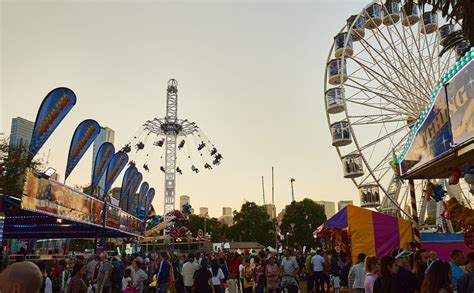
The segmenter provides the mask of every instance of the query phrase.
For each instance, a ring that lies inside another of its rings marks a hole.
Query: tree
[[[314,247],[315,244],[313,236],[313,231],[323,223],[326,219],[326,217],[323,206],[316,203],[312,200],[307,198],[298,202],[294,201],[287,207],[280,226],[281,232],[285,237],[288,237],[289,246],[294,246],[300,248],[306,246],[307,248]]]
[[[250,241],[257,242],[266,246],[274,244],[275,234],[275,223],[271,220],[264,207],[260,206],[253,202],[247,202],[242,205],[240,212],[234,212],[234,225],[230,227],[228,233],[229,233],[228,238],[234,241]]]
[[[0,143],[0,193],[17,197],[21,196],[23,188],[24,178],[25,171],[29,168],[36,172],[42,163],[38,160],[29,160],[28,151],[25,146],[21,145],[18,146],[10,145],[8,139],[3,139]]]
[[[194,237],[197,235],[199,229],[202,229],[204,233],[209,233],[211,237],[211,242],[219,242],[224,230],[227,228],[227,225],[222,224],[215,218],[206,218],[196,215],[190,215],[189,223],[188,228],[191,232]]]
[[[454,47],[458,46],[462,43],[467,43],[474,46],[474,0],[418,0],[418,3],[423,10],[426,4],[432,5],[432,11],[437,11],[441,10],[443,16],[446,17],[449,22],[453,22],[460,23],[462,27],[462,33],[458,32],[451,35],[447,40],[445,48],[440,53],[440,55]],[[408,4],[412,6],[414,2],[413,0],[409,0]],[[469,46],[467,46],[467,50],[469,50]]]

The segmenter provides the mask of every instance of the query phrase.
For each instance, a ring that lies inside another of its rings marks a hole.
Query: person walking
[[[182,271],[183,279],[185,290],[186,293],[192,293],[193,279],[195,273],[199,268],[200,266],[194,262],[194,254],[190,253],[189,252],[188,257],[183,265]]]
[[[334,291],[334,293],[338,293],[340,292],[341,284],[340,277],[338,272],[335,272],[335,273],[331,275],[330,280],[331,286],[333,287]],[[330,289],[328,289],[328,292],[330,292]]]
[[[110,293],[111,291],[111,276],[113,267],[111,263],[110,263],[108,259],[108,255],[105,251],[100,254],[101,263],[97,279],[97,287],[98,293]]]
[[[223,272],[219,265],[219,263],[217,259],[212,259],[211,261],[211,265],[209,269],[212,275],[211,279],[214,290],[215,293],[223,293],[223,287],[224,279],[225,277]]]
[[[469,271],[469,272],[462,276],[459,280],[457,290],[458,288],[458,293],[470,293],[474,292],[474,252],[470,252],[467,256],[468,263],[466,267]]]
[[[143,285],[144,281],[148,278],[148,276],[141,268],[142,264],[139,259],[135,258],[132,262],[132,267],[130,276],[131,280],[131,283],[130,288],[137,289],[139,293],[143,293],[144,290]]]
[[[451,272],[450,265],[446,262],[437,260],[433,262],[428,268],[424,281],[422,286],[421,293],[452,293],[453,291],[451,284],[452,280],[451,279]]]
[[[406,293],[401,291],[399,282],[396,280],[395,276],[397,273],[399,268],[398,263],[396,259],[390,256],[384,256],[381,260],[381,276],[375,280],[373,289],[373,293]]]
[[[87,293],[88,288],[83,279],[83,277],[86,273],[86,268],[82,262],[76,262],[76,263],[73,268],[72,274],[72,278],[70,279],[69,284],[67,288],[67,292],[70,293]]]
[[[460,278],[464,275],[464,271],[462,270],[461,266],[465,264],[465,257],[463,252],[459,250],[456,249],[451,252],[451,259],[450,263],[449,263],[452,274],[452,285],[456,287]]]
[[[373,293],[374,285],[380,271],[381,264],[380,260],[377,257],[373,256],[371,257],[367,257],[365,266],[366,276],[364,282],[364,287],[365,293]]]
[[[298,288],[299,286],[297,278],[299,267],[295,258],[295,257],[290,255],[289,249],[284,249],[280,267],[281,267],[281,274],[282,278],[281,282],[282,286],[282,289],[286,289],[290,293],[294,293],[298,292]]]
[[[348,277],[349,283],[349,288],[351,288],[353,293],[364,293],[365,289],[364,288],[365,275],[366,275],[364,267],[364,263],[366,256],[364,253],[360,253],[357,260],[358,260],[357,264],[353,265],[350,270],[349,273]]]
[[[194,292],[205,293],[212,293],[210,292],[216,293],[214,292],[214,288],[212,285],[212,275],[211,273],[208,269],[208,263],[206,258],[203,258],[201,262],[200,268],[195,272],[194,277]]]
[[[254,270],[252,269],[250,259],[245,257],[244,266],[242,270],[243,282],[243,292],[246,293],[252,293],[254,288],[255,284]]]
[[[324,259],[321,255],[321,251],[319,248],[316,252],[316,255],[313,256],[311,261],[313,265],[313,278],[315,282],[315,292],[317,293],[321,292],[324,293],[324,281],[323,276],[324,266]]]
[[[417,286],[418,286],[415,274],[411,272],[410,261],[410,257],[413,253],[410,251],[406,251],[400,248],[392,251],[392,257],[398,260],[399,269],[395,277],[400,285],[401,291],[405,293],[415,293],[417,290]]]
[[[307,292],[309,293],[313,292],[314,284],[313,268],[312,259],[316,253],[317,252],[313,249],[312,248],[306,257],[305,262],[305,274],[307,286]]]
[[[42,261],[38,261],[36,264],[40,270],[42,274],[43,278],[42,287],[41,285],[40,293],[53,293],[52,286],[52,282],[48,275],[46,271],[46,263]]]
[[[265,269],[266,281],[268,293],[279,293],[280,289],[279,278],[280,274],[280,270],[277,264],[276,265],[276,260],[275,256],[271,256],[269,259]]]
[[[167,293],[170,283],[171,266],[168,260],[168,256],[167,252],[161,252],[161,260],[160,260],[158,269],[156,274],[157,276],[157,293]]]
[[[413,262],[412,272],[414,273],[417,281],[417,292],[421,292],[421,287],[423,283],[424,278],[427,267],[427,263],[430,258],[429,252],[425,249],[421,248],[414,253]]]

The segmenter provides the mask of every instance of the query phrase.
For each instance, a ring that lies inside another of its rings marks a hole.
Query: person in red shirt
[[[236,278],[238,281],[240,273],[239,268],[242,262],[239,254],[236,252],[230,260],[229,263],[229,271],[231,276]],[[239,289],[240,292],[240,282],[237,282]]]

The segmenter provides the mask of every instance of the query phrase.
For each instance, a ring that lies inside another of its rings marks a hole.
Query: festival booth
[[[144,233],[144,222],[138,218],[109,203],[105,203],[98,199],[75,190],[55,180],[43,178],[28,171],[26,178],[24,190],[21,199],[4,195],[0,197],[2,201],[1,210],[4,214],[3,233],[3,239],[56,239],[79,238],[95,238],[99,237],[112,238],[127,238],[142,237]]]
[[[341,249],[350,249],[353,263],[356,263],[358,253],[363,253],[380,257],[390,254],[393,249],[400,247],[407,248],[407,244],[413,240],[412,235],[412,223],[406,220],[381,213],[358,207],[352,205],[348,205],[324,223],[317,231],[317,238],[323,242],[330,242],[330,248]]]
[[[473,46],[437,83],[426,109],[424,109],[414,126],[403,149],[397,158],[395,155],[392,164],[397,173],[399,179],[408,181],[410,188],[411,201],[415,240],[417,244],[421,242],[418,224],[418,218],[414,180],[425,180],[424,197],[423,204],[431,200],[444,203],[445,211],[443,216],[462,229],[466,235],[474,233],[474,212],[469,202],[474,191],[474,52]],[[459,184],[470,184],[470,194],[462,191]],[[471,236],[466,243],[470,248],[474,248]],[[449,192],[456,189],[462,192]],[[445,200],[446,195],[450,196],[449,200]],[[440,245],[446,242],[439,240]],[[436,242],[434,238],[429,243]]]

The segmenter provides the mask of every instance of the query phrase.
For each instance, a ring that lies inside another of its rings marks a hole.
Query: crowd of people
[[[466,256],[460,250],[452,250],[450,263],[438,259],[436,253],[420,249],[414,252],[397,249],[390,254],[381,258],[359,254],[356,262],[351,264],[351,256],[341,252],[316,250],[311,249],[305,253],[285,249],[280,253],[273,253],[267,250],[258,252],[246,250],[242,253],[218,252],[205,254],[199,253],[180,256],[166,252],[146,254],[135,254],[110,257],[105,252],[86,261],[83,256],[76,256],[73,261],[61,260],[51,266],[42,261],[32,262],[24,261],[15,263],[7,267],[0,275],[0,293],[18,292],[23,293],[165,293],[169,292],[184,293],[238,293],[317,292],[339,292],[343,288],[351,292],[370,293],[427,293],[474,292],[474,251]],[[306,287],[301,286],[305,282]]]

